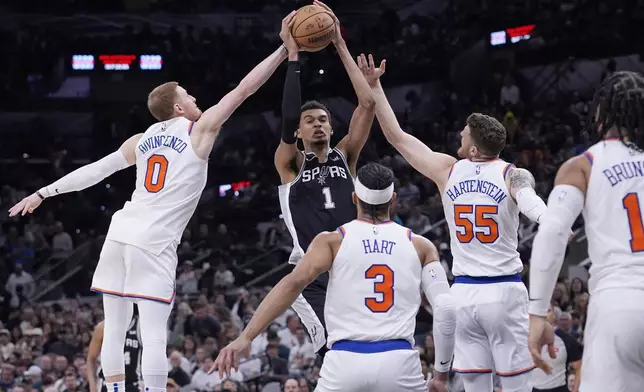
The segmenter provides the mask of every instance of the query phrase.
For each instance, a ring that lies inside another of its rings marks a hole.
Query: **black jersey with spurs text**
[[[353,203],[351,195],[354,190],[353,179],[343,153],[336,148],[329,151],[326,161],[320,162],[315,154],[311,152],[304,152],[304,160],[300,171],[295,180],[279,187],[280,204],[285,222],[293,238],[294,246],[289,262],[296,264],[305,252],[315,236],[323,231],[334,231],[340,226],[356,218],[356,207]]]

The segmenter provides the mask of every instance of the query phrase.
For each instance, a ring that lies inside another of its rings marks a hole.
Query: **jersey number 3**
[[[456,238],[462,243],[468,243],[472,241],[474,237],[481,243],[487,244],[495,242],[499,237],[498,222],[489,215],[498,215],[498,206],[494,205],[454,205],[454,213],[455,225],[463,231],[456,231]],[[465,215],[474,214],[474,222]]]
[[[365,298],[365,306],[375,313],[383,313],[389,311],[392,307],[394,303],[394,271],[389,266],[381,264],[373,264],[365,272],[365,279],[379,279],[380,281],[374,282],[374,293],[382,295],[381,299],[374,297],[369,297]]]
[[[637,193],[629,193],[622,199],[623,207],[627,213],[629,228],[631,234],[630,245],[632,252],[640,252],[644,251],[644,224],[642,220],[642,212],[640,206],[638,195]]]
[[[156,193],[164,188],[166,176],[168,168],[168,161],[166,157],[158,154],[154,154],[148,159],[144,185],[147,191],[151,193]]]

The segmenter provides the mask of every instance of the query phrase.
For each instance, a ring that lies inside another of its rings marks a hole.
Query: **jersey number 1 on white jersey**
[[[394,271],[389,266],[382,264],[373,264],[365,272],[365,279],[381,280],[374,282],[374,293],[382,295],[382,298],[370,297],[365,298],[365,305],[371,312],[378,313],[384,313],[390,310],[394,303]]]
[[[454,218],[456,227],[462,229],[456,232],[457,239],[462,243],[470,243],[475,237],[480,243],[487,244],[494,243],[499,237],[498,222],[490,216],[496,216],[498,213],[498,205],[454,205]],[[473,215],[474,221],[467,215]]]
[[[628,193],[622,200],[623,207],[626,211],[629,225],[629,229],[631,234],[630,245],[632,252],[640,252],[644,251],[644,224],[642,220],[642,212],[640,207],[639,198],[637,193]]]
[[[156,193],[164,188],[166,176],[168,168],[168,160],[164,155],[154,154],[148,159],[144,185],[147,191],[151,193]]]

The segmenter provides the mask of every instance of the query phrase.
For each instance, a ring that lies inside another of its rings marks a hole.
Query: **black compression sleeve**
[[[293,144],[297,141],[295,134],[298,127],[300,115],[301,101],[300,72],[300,65],[299,61],[289,61],[286,78],[284,86],[282,102],[282,140],[288,144]]]

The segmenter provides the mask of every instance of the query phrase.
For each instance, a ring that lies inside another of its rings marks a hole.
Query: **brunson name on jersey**
[[[613,165],[607,169],[603,170],[602,172],[609,181],[612,187],[623,181],[628,180],[633,178],[644,177],[643,162],[639,161],[626,161],[628,162],[623,162]]]
[[[482,180],[465,180],[456,184],[445,192],[453,202],[462,194],[474,192],[483,194],[488,196],[499,204],[507,197],[506,193],[496,185],[488,181]]]
[[[161,147],[168,147],[178,152],[178,153],[182,153],[187,147],[187,143],[181,139],[175,136],[171,135],[156,135],[148,138],[139,144],[138,147],[141,153],[144,154],[154,149]]]

